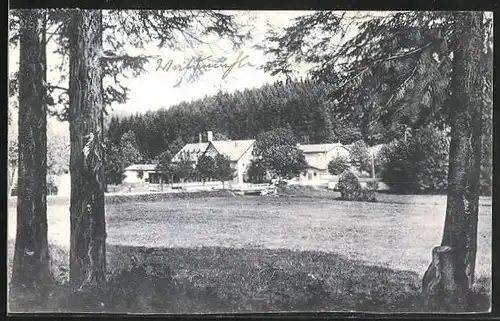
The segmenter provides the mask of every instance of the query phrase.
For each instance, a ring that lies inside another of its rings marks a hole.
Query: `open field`
[[[430,261],[432,248],[440,243],[444,219],[446,197],[442,196],[412,196],[378,195],[379,203],[346,202],[335,200],[336,194],[293,195],[277,197],[248,197],[238,196],[190,198],[170,197],[162,201],[148,202],[143,200],[122,202],[107,200],[108,258],[110,273],[128,269],[139,262],[159,263],[171,268],[174,279],[184,284],[183,294],[174,296],[200,307],[198,312],[221,311],[251,311],[303,309],[309,307],[320,309],[352,309],[383,311],[413,309],[401,302],[418,292],[420,279]],[[491,276],[491,198],[483,198],[480,207],[477,266],[477,275],[483,284]],[[49,203],[49,242],[56,246],[58,258],[67,265],[67,251],[69,243],[69,222],[68,203],[53,201]],[[12,201],[9,207],[8,233],[11,245],[15,234],[15,208]],[[295,291],[296,298],[283,297],[284,293],[272,293],[272,289],[277,287],[286,292]],[[203,298],[187,295],[200,288],[207,292]],[[216,298],[221,302],[200,302],[208,297]],[[314,290],[296,290],[304,286],[313,286]],[[185,311],[179,301],[175,311]],[[349,292],[352,299],[342,299]],[[377,296],[383,303],[375,303]],[[67,278],[67,271],[61,274]]]
[[[107,205],[107,215],[108,243],[118,245],[161,247],[187,247],[216,246],[238,248],[257,248],[325,251],[342,255],[349,259],[360,259],[369,263],[397,269],[409,269],[422,274],[429,262],[432,248],[439,245],[444,223],[445,196],[411,196],[379,195],[380,203],[347,202],[330,199],[291,197],[212,197],[189,199],[174,198],[164,202],[138,202]],[[491,199],[483,199],[480,208],[478,240],[477,273],[482,276],[489,276],[491,268]],[[66,249],[69,245],[69,218],[68,205],[49,205],[49,241]],[[9,239],[15,238],[15,208],[9,206]]]

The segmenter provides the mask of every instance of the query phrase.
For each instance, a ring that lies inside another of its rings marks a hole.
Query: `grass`
[[[254,312],[308,310],[346,310],[387,312],[422,311],[419,295],[421,277],[430,260],[432,248],[439,243],[444,221],[445,197],[378,195],[379,203],[365,203],[336,201],[334,193],[310,189],[302,197],[292,191],[285,197],[245,197],[210,194],[200,195],[157,196],[153,199],[141,198],[107,199],[109,292],[102,310],[110,312],[203,313],[208,312]],[[481,199],[475,298],[469,307],[473,311],[488,311],[491,273],[491,199]],[[68,203],[49,203],[49,234],[54,272],[63,285],[67,281],[67,250],[69,243]],[[9,210],[9,256],[11,256],[15,223]],[[64,310],[65,304],[54,304],[49,310]]]
[[[236,249],[217,247],[183,248],[153,248],[109,245],[108,250],[108,288],[105,296],[99,299],[98,312],[94,306],[93,312],[123,313],[234,313],[299,311],[426,312],[420,297],[420,276],[412,271],[398,271],[387,268],[367,265],[360,261],[350,260],[336,254],[312,251],[303,251],[259,249]],[[67,270],[55,269],[56,274],[61,285],[54,290],[48,306],[32,308],[37,311],[76,312],[88,312],[70,307],[68,299],[72,296],[64,285],[67,281]],[[489,307],[489,281],[481,277],[477,282],[477,288],[468,307],[469,311],[486,311]],[[60,265],[63,260],[60,256],[64,251],[51,246],[52,256]]]

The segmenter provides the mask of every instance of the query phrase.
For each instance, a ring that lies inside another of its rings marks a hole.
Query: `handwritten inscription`
[[[194,74],[200,74],[204,70],[221,68],[225,69],[222,75],[222,79],[226,79],[231,72],[236,69],[249,66],[250,67],[254,67],[253,63],[248,62],[249,55],[244,55],[241,51],[237,58],[232,63],[227,63],[225,58],[221,59],[221,61],[212,61],[209,59],[213,58],[213,55],[202,57],[193,57],[185,64],[176,63],[172,60],[164,61],[161,57],[157,61],[157,66],[156,71],[176,71],[183,72],[178,81],[174,86],[176,87],[180,85],[190,70]]]

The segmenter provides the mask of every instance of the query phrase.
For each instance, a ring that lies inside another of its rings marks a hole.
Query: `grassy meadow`
[[[109,294],[101,309],[108,312],[175,313],[297,311],[311,310],[320,311],[345,310],[389,312],[421,311],[419,300],[420,280],[431,259],[431,249],[440,244],[446,204],[446,196],[378,195],[378,203],[349,202],[336,200],[335,192],[306,190],[299,193],[290,192],[280,196],[240,196],[227,193],[194,196],[157,194],[153,197],[107,197],[106,211],[108,252]],[[68,279],[69,215],[67,200],[55,198],[48,200],[49,236],[54,262],[54,272],[63,284]],[[477,261],[478,293],[488,293],[491,274],[491,198],[483,198],[480,205]],[[10,261],[15,233],[15,200],[10,200],[8,227]],[[471,310],[488,310],[489,304],[484,299],[471,303]],[[57,303],[50,309],[64,311],[65,303]]]

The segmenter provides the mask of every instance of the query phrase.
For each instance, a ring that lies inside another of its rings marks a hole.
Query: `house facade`
[[[233,184],[242,184],[247,180],[246,174],[251,162],[252,158],[253,147],[256,140],[230,140],[228,141],[210,141],[206,151],[206,156],[214,157],[218,154],[222,154],[229,158],[230,164],[235,171],[235,175],[232,181]]]
[[[213,140],[212,132],[206,132],[207,141],[202,141],[201,133],[199,143],[193,143],[187,144],[180,150],[176,153],[172,159],[173,163],[187,161],[194,170],[200,156],[205,155],[215,158],[219,154],[225,155],[230,160],[230,165],[234,170],[234,175],[233,179],[229,181],[233,186],[243,184],[248,181],[248,170],[252,162],[255,140],[251,139],[247,140],[233,140],[221,141]],[[338,177],[330,174],[328,170],[328,165],[335,157],[344,157],[350,163],[350,147],[339,143],[330,143],[328,144],[299,144],[297,147],[303,152],[307,165],[306,171],[298,177],[291,180],[292,184],[317,185],[326,184],[337,181]],[[123,183],[130,184],[159,184],[161,174],[156,171],[156,164],[138,164],[127,167],[125,171],[126,177]],[[193,183],[193,186],[202,182],[201,178],[192,177],[188,179],[183,177],[173,177],[173,183]],[[377,148],[373,148],[370,153],[376,154],[379,149],[378,145]],[[217,184],[216,180],[209,179],[207,184]]]
[[[328,171],[328,163],[336,157],[344,157],[349,161],[349,148],[339,143],[333,144],[315,144],[299,145],[298,148],[304,153],[305,159],[308,165],[305,173],[301,174],[298,179],[300,181],[305,181],[318,182],[328,180],[332,178],[332,176]]]
[[[253,147],[255,140],[239,140],[217,141],[213,140],[213,133],[209,130],[206,134],[207,139],[206,143],[202,141],[202,134],[199,135],[199,142],[187,144],[178,152],[172,157],[172,162],[181,162],[182,160],[186,160],[192,164],[193,168],[195,168],[200,156],[205,155],[215,158],[216,155],[221,154],[229,158],[231,167],[235,170],[235,175],[231,183],[236,184],[242,184],[246,179],[246,173],[251,162]],[[181,183],[187,181],[181,178],[180,178]],[[193,179],[196,181],[202,181],[200,180]]]
[[[125,177],[123,181],[124,184],[133,185],[140,185],[151,182],[151,176],[156,174],[156,164],[135,164],[129,166],[125,168],[124,173]]]

